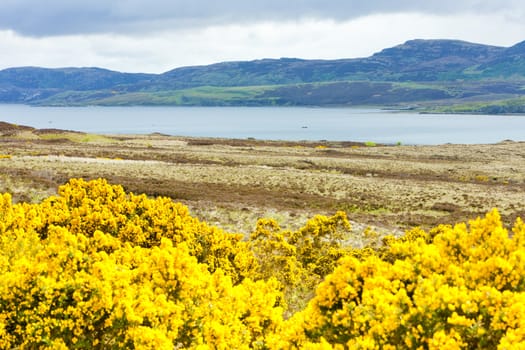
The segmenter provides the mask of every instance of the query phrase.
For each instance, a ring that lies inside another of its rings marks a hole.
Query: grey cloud
[[[0,2],[0,29],[6,29],[30,36],[42,36],[110,32],[118,33],[135,32],[146,32],[160,29],[193,27],[229,23],[243,23],[255,21],[284,20],[294,20],[307,17],[325,19],[344,20],[377,13],[408,12],[418,12],[438,14],[449,14],[461,12],[480,13],[488,13],[505,10],[512,12],[523,7],[522,0],[445,0],[320,0],[268,0],[264,1],[244,0],[68,0],[7,0]]]

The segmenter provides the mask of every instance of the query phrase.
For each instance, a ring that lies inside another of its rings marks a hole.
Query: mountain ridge
[[[248,61],[230,61],[198,66],[180,67],[158,74],[119,72],[97,67],[71,67],[63,68],[17,67],[0,70],[0,102],[40,105],[132,105],[136,104],[167,105],[346,105],[373,104],[384,105],[434,101],[444,101],[478,97],[480,101],[520,97],[525,93],[525,40],[509,47],[494,46],[449,39],[413,39],[362,58],[320,59],[283,58],[275,59],[267,58]]]

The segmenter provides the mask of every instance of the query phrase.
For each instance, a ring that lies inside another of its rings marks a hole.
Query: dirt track
[[[233,231],[250,232],[259,216],[274,217],[285,226],[296,227],[315,214],[331,214],[337,210],[345,210],[358,227],[373,226],[379,229],[394,230],[415,226],[429,227],[441,223],[453,223],[474,218],[496,206],[509,224],[518,216],[525,217],[525,143],[507,142],[491,145],[390,146],[367,147],[356,143],[269,142],[250,140],[199,139],[173,137],[162,135],[132,136],[103,136],[53,130],[38,130],[1,124],[0,130],[0,191],[13,193],[15,201],[36,201],[55,192],[57,187],[72,177],[94,178],[103,177],[114,183],[121,184],[130,191],[171,197],[188,205],[194,214],[209,222]]]

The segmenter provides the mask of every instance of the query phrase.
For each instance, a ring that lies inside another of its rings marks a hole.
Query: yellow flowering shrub
[[[367,247],[361,250],[345,246],[345,238],[350,226],[344,213],[314,217],[296,232],[282,230],[274,220],[261,219],[250,237],[224,232],[192,217],[185,206],[165,198],[152,198],[125,192],[121,186],[110,185],[104,180],[87,181],[74,179],[59,189],[58,194],[38,204],[12,204],[10,194],[0,194],[0,349],[401,349],[517,349],[525,342],[525,224],[518,218],[511,232],[504,228],[497,210],[467,224],[441,225],[427,232],[420,229],[409,230],[403,237],[385,237],[382,246]]]
[[[329,273],[333,271],[339,258],[345,256],[349,251],[344,245],[344,239],[351,227],[344,212],[338,212],[330,217],[318,215],[308,221],[304,227],[296,231],[282,230],[276,221],[271,219],[260,219],[257,223],[255,231],[250,235],[249,243],[252,251],[257,259],[259,267],[256,277],[262,279],[274,277],[280,280],[290,312],[305,307],[306,302],[312,295],[316,285]]]
[[[186,208],[162,198],[152,199],[125,193],[120,186],[111,186],[103,180],[91,181],[73,180],[60,189],[59,196],[50,198],[39,204],[11,204],[10,195],[1,195],[0,202],[0,271],[3,280],[0,286],[0,348],[87,348],[114,349],[129,348],[150,349],[195,348],[264,348],[268,336],[278,331],[282,320],[283,300],[278,281],[272,279],[255,281],[249,278],[255,259],[238,235],[230,235],[190,217]],[[138,227],[138,238],[128,234],[129,221]]]
[[[159,245],[162,238],[167,238],[176,243],[186,242],[192,256],[197,257],[198,261],[206,264],[211,272],[219,268],[228,272],[237,282],[248,276],[251,276],[256,268],[256,263],[246,243],[242,241],[243,235],[226,233],[219,229],[208,225],[189,215],[188,208],[165,197],[161,197],[153,199],[146,196],[126,193],[121,186],[111,185],[102,179],[88,182],[81,179],[71,179],[69,183],[59,188],[58,196],[48,198],[38,206],[40,225],[34,228],[44,238],[50,224],[67,228],[73,234],[82,234],[90,237],[97,230],[110,234],[122,241],[147,248]]]
[[[309,343],[320,344],[324,342],[350,349],[386,349],[390,348],[425,349],[513,349],[525,340],[525,226],[519,218],[510,234],[503,226],[498,213],[495,209],[484,218],[471,221],[469,225],[441,226],[426,234],[422,230],[410,231],[408,237],[385,239],[388,245],[380,254],[365,256],[360,259],[353,256],[344,257],[337,268],[317,287],[316,294],[305,310],[291,318],[286,343],[280,347],[299,348]]]

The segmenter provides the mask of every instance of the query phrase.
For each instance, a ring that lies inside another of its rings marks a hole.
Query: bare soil
[[[303,224],[306,219],[316,214],[332,214],[338,210],[345,210],[357,229],[371,226],[377,231],[397,232],[416,226],[427,228],[443,223],[450,224],[475,218],[496,207],[510,226],[518,216],[525,217],[525,143],[508,141],[487,145],[393,146],[368,147],[356,142],[294,142],[175,137],[161,134],[141,135],[95,135],[52,129],[39,130],[0,122],[0,192],[11,192],[15,201],[36,202],[56,192],[57,187],[73,177],[89,179],[102,177],[135,193],[145,193],[152,196],[168,196],[187,205],[194,214],[202,219],[231,231],[250,233],[259,217],[273,217],[284,227],[295,228]]]

